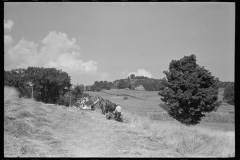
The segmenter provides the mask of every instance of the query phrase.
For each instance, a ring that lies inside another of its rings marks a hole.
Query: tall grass
[[[175,121],[167,122],[169,121],[154,121],[145,116],[145,117],[140,116],[135,113],[127,112],[123,113],[124,117],[124,122],[129,124],[133,126],[139,127],[147,131],[149,140],[157,142],[162,147],[169,150],[180,153],[184,157],[230,157],[235,157],[235,132],[228,132],[213,130],[205,128],[198,126],[191,126],[191,127],[183,125]]]
[[[19,98],[19,94],[17,90],[18,89],[13,88],[15,87],[4,86],[4,102],[12,99]]]

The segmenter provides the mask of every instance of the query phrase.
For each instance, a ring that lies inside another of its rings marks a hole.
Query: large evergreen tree
[[[185,56],[179,60],[172,60],[169,66],[169,71],[164,71],[167,79],[163,78],[163,87],[159,94],[161,97],[161,101],[165,102],[162,106],[163,109],[167,111],[169,115],[184,124],[190,125],[191,124],[195,124],[199,123],[201,119],[205,114],[206,112],[210,112],[217,109],[221,103],[217,101],[218,99],[218,88],[217,84],[218,82],[216,78],[212,76],[210,72],[203,67],[200,67],[196,62],[196,55],[191,55],[189,56]]]

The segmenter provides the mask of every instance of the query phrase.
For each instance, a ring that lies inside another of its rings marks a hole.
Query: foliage
[[[164,77],[163,82],[163,89],[159,93],[163,102],[166,102],[161,107],[168,112],[168,114],[174,118],[182,123],[187,125],[191,125],[199,123],[202,117],[204,117],[205,113],[210,112],[216,109],[222,102],[217,102],[218,98],[218,92],[217,79],[213,76],[212,76],[210,72],[203,67],[200,67],[196,62],[196,55],[191,55],[189,56],[185,56],[179,60],[172,60],[169,66],[169,71],[163,71],[166,75],[167,81]]]
[[[75,85],[72,93],[73,93],[73,97],[74,96],[77,98],[81,98],[84,91],[84,85],[78,85],[77,83],[76,87]]]
[[[98,91],[98,92],[104,89],[110,90],[111,88],[111,86],[112,82],[102,81],[95,81],[93,85],[89,87],[89,90],[94,91]]]
[[[236,104],[235,103],[235,99],[234,95],[235,91],[234,90],[235,86],[234,88],[234,83],[229,83],[226,87],[224,91],[224,95],[223,93],[224,98],[222,99],[227,100],[228,103],[232,105]]]
[[[11,86],[13,86],[18,89],[20,95],[18,96],[23,97],[31,97],[31,94],[32,90],[30,86],[28,86],[27,82],[32,82],[33,84],[33,96],[35,100],[44,102],[45,103],[55,103],[59,102],[60,97],[64,95],[65,95],[65,93],[69,91],[71,85],[70,82],[70,78],[67,73],[60,70],[58,70],[54,68],[49,68],[29,67],[26,69],[14,69],[10,71],[4,71],[4,85]]]
[[[226,82],[228,81],[224,82],[219,81],[218,83],[218,87],[221,88],[225,88],[229,85],[233,85],[235,83],[233,82],[229,82],[231,81]]]
[[[128,82],[123,79],[121,79],[118,83],[117,88],[121,89],[128,88]]]
[[[90,86],[86,86],[86,90],[85,88],[86,91],[90,91]]]
[[[135,75],[133,74],[131,74],[130,77],[131,79],[135,79]]]
[[[159,91],[161,87],[162,89],[162,84],[161,79],[155,79],[142,76],[138,76],[134,77],[134,79],[129,79],[129,77],[125,79],[115,80],[113,83],[112,87],[115,88],[122,89],[126,88],[133,89],[138,86],[141,85],[146,89],[144,90],[151,91]]]

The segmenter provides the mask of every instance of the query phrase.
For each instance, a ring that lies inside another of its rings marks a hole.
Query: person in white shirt
[[[121,115],[121,111],[122,111],[121,107],[119,103],[117,103],[117,106],[114,111],[115,115],[115,117],[117,117]]]

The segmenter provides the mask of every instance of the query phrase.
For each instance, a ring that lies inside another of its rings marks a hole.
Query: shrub
[[[124,100],[128,100],[128,97],[126,96],[123,97]]]
[[[204,117],[205,113],[210,112],[214,110],[220,106],[221,102],[218,102],[218,85],[217,87],[218,80],[213,76],[212,76],[210,72],[203,67],[200,67],[196,62],[196,55],[192,55],[188,56],[184,56],[181,60],[172,60],[169,66],[169,71],[163,71],[166,75],[167,79],[163,78],[163,89],[159,93],[160,96],[162,96],[161,99],[165,104],[160,106],[167,111],[170,116],[182,123],[188,125],[198,124],[203,116]]]

